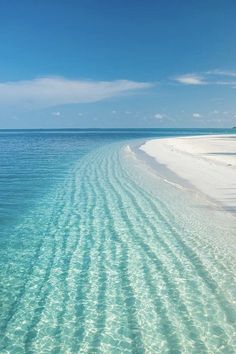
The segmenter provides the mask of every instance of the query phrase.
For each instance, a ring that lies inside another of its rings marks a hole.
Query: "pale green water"
[[[2,241],[1,256],[1,273],[3,289],[1,295],[1,353],[224,353],[236,353],[236,295],[235,218],[210,209],[204,199],[170,185],[156,176],[153,171],[129,151],[125,142],[99,146],[85,153],[58,185],[57,192],[51,187],[38,203],[20,218],[11,237]]]

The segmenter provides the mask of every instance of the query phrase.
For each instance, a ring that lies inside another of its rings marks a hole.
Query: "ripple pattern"
[[[197,217],[193,219],[185,215],[179,217],[173,206],[168,202],[162,182],[155,181],[157,193],[153,195],[145,187],[132,164],[133,160],[128,158],[120,144],[114,144],[93,151],[82,158],[55,195],[51,193],[48,197],[53,199],[53,208],[36,210],[18,226],[16,238],[18,252],[11,256],[12,262],[5,271],[3,290],[1,296],[0,353],[173,353],[236,353],[236,302],[235,257],[227,248],[222,249],[215,236],[215,243],[207,234],[212,230],[207,224],[203,227]],[[173,191],[172,199],[178,199]],[[38,229],[43,236],[37,237]],[[216,225],[219,234],[223,231]],[[17,242],[20,234],[21,242]]]

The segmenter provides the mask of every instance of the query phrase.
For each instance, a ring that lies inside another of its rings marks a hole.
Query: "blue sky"
[[[83,0],[44,0],[40,1],[24,0],[0,0],[0,128],[107,127],[230,127],[236,124],[236,0],[231,0],[133,0]]]

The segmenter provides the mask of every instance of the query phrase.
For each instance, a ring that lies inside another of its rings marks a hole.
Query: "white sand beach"
[[[236,212],[236,135],[214,135],[170,138],[158,139],[148,141],[139,148],[153,158],[160,164],[164,165],[171,171],[190,185],[194,187],[199,191],[203,193],[212,200],[225,209],[234,213]]]

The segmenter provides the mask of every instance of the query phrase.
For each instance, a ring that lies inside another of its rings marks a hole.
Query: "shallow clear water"
[[[235,218],[211,209],[201,196],[181,190],[159,178],[148,165],[126,147],[139,144],[140,139],[147,137],[207,133],[215,131],[180,131],[174,130],[152,131],[58,131],[0,132],[0,223],[0,277],[1,281],[0,304],[0,353],[214,353],[236,353],[235,335],[236,331]]]

